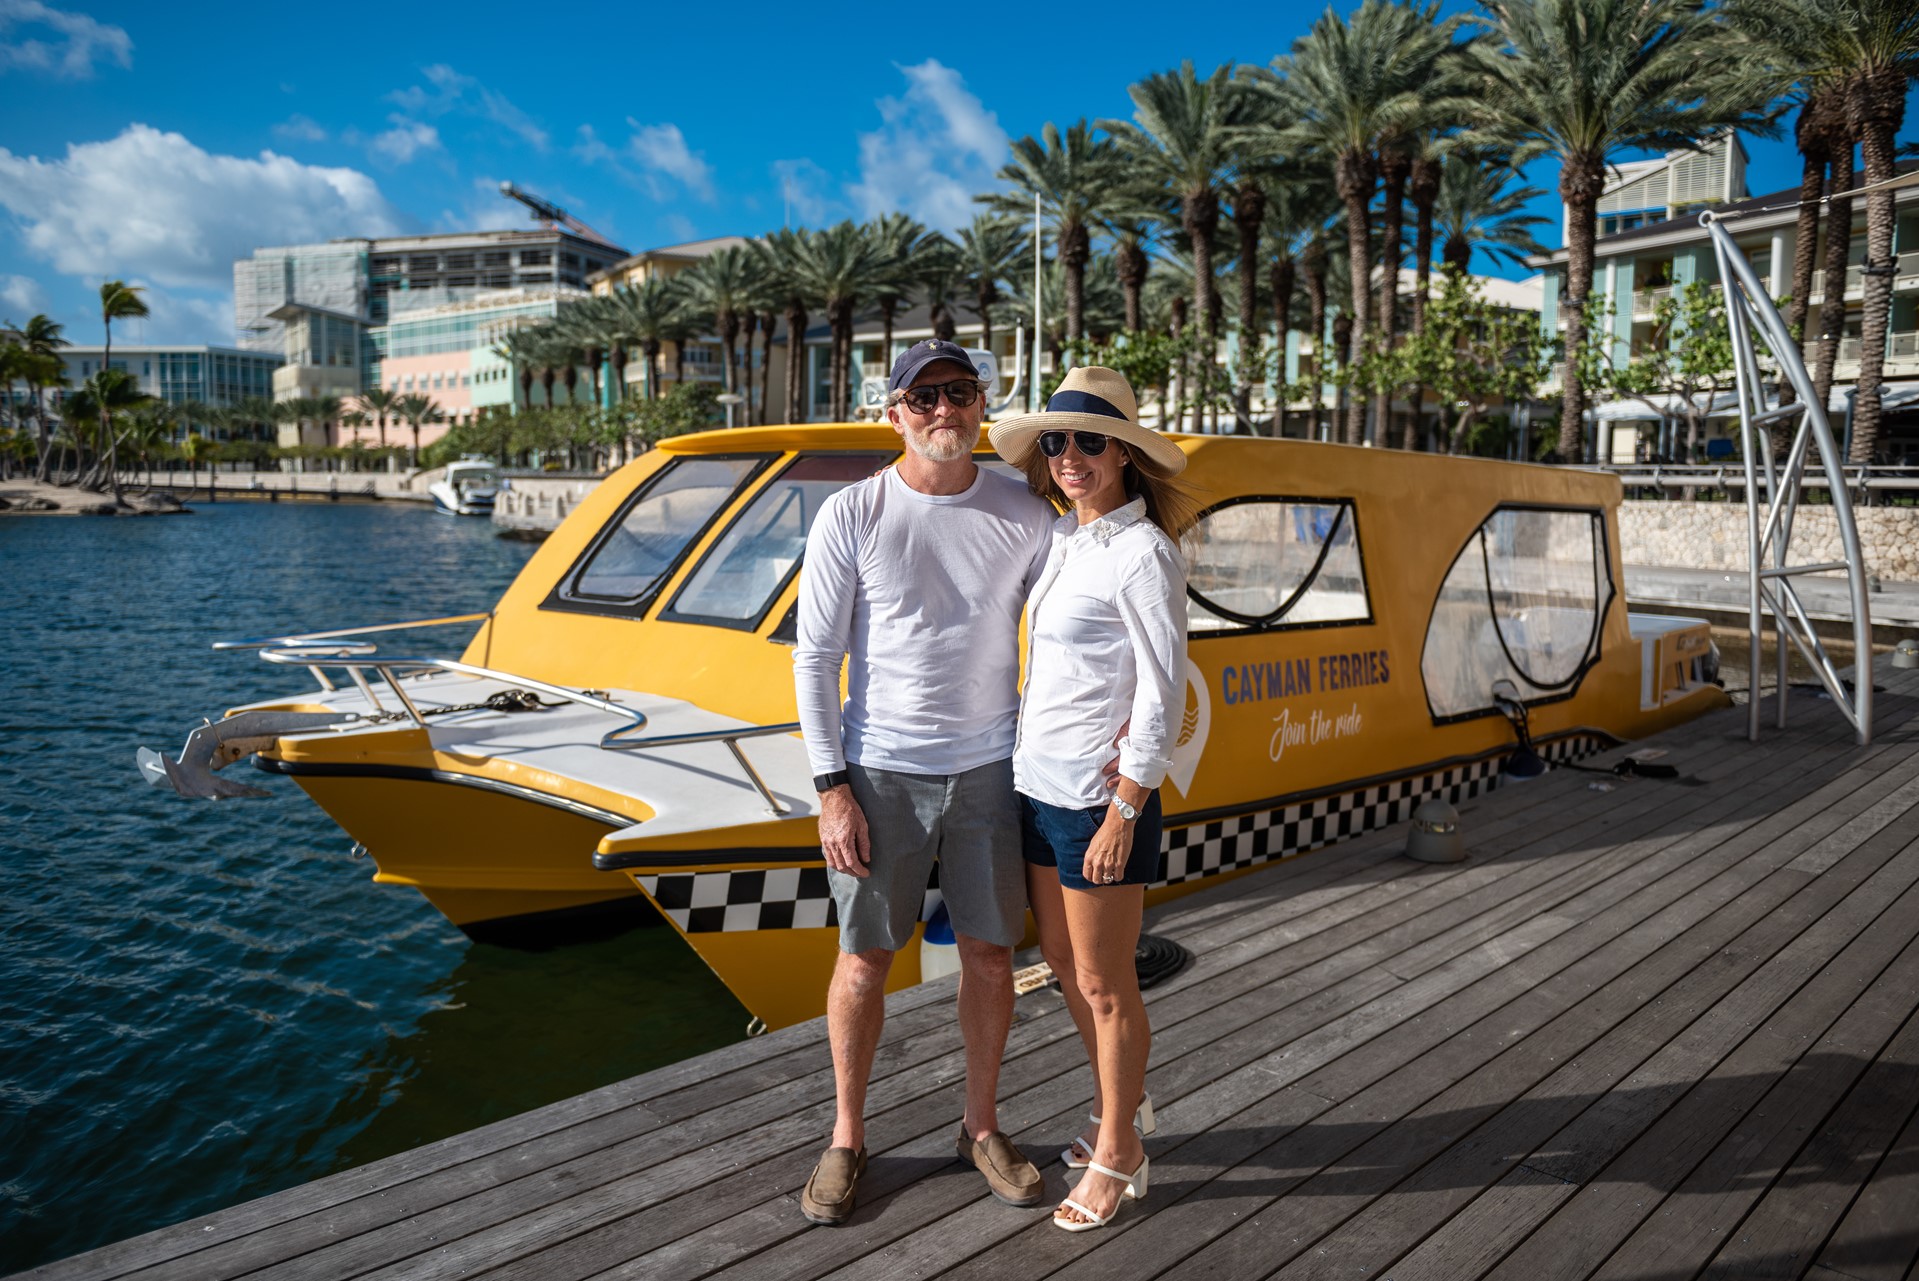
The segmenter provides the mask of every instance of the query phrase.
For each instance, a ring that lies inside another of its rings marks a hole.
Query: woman
[[[1070,372],[1042,412],[1002,421],[989,434],[999,455],[1024,471],[1034,492],[1063,510],[1048,564],[1028,599],[1029,654],[1013,768],[1022,811],[1029,892],[1044,955],[1056,976],[1093,1065],[1095,1125],[1061,1156],[1087,1173],[1053,1216],[1068,1231],[1085,1231],[1109,1222],[1124,1198],[1145,1195],[1149,1171],[1140,1128],[1151,1128],[1143,1084],[1151,1037],[1134,967],[1145,888],[1160,872],[1160,785],[1170,764],[1185,690],[1185,566],[1176,541],[1192,522],[1193,504],[1170,480],[1184,468],[1185,455],[1172,441],[1138,424],[1135,395],[1123,376],[1108,368],[1084,367]],[[1117,778],[1105,776],[1116,740],[1119,751]]]

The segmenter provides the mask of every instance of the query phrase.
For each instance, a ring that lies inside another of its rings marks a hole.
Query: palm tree
[[[70,345],[63,335],[64,326],[43,314],[36,314],[16,331],[16,341],[28,356],[19,375],[29,386],[38,433],[39,458],[36,478],[43,483],[47,480],[50,455],[50,431],[43,397],[46,387],[66,385],[64,364],[59,358],[59,350]]]
[[[803,229],[782,229],[771,233],[755,246],[763,261],[769,301],[782,311],[787,327],[787,350],[784,420],[788,422],[804,421],[805,337],[809,313],[818,301],[793,266],[803,253],[804,244],[814,233]]]
[[[1308,258],[1317,249],[1320,265],[1317,286],[1307,277],[1308,297],[1316,297],[1315,323],[1324,325],[1323,238],[1325,226],[1335,209],[1331,185],[1321,180],[1324,175],[1290,164],[1265,176],[1267,218],[1264,252],[1268,262],[1282,369],[1288,332],[1293,328],[1293,301]],[[1274,423],[1275,435],[1284,435],[1289,410],[1282,395]],[[1316,330],[1313,337],[1317,348],[1322,341]]]
[[[1112,240],[1115,271],[1122,292],[1126,330],[1130,333],[1138,333],[1142,326],[1144,292],[1149,275],[1151,259],[1150,248],[1163,227],[1161,219],[1142,210],[1129,210],[1111,215],[1105,221],[1105,234]]]
[[[878,242],[879,251],[892,268],[877,281],[874,293],[882,318],[882,362],[891,366],[895,320],[899,306],[910,299],[924,282],[929,256],[944,239],[907,214],[890,212],[881,215],[863,229]]]
[[[1117,148],[1110,138],[1096,138],[1084,117],[1062,132],[1049,121],[1037,139],[1029,135],[1011,144],[1011,160],[997,175],[1020,193],[1004,192],[983,198],[996,210],[1015,217],[1026,213],[1037,196],[1043,216],[1052,226],[1055,256],[1065,269],[1065,324],[1068,339],[1084,338],[1084,273],[1091,256],[1091,233],[1100,220],[1099,210],[1119,180]]]
[[[1025,247],[1024,228],[1013,218],[981,213],[958,233],[958,271],[972,290],[973,308],[981,324],[981,346],[991,351],[993,339],[992,309],[1001,297],[1000,285],[1017,270]]]
[[[890,274],[882,245],[850,220],[790,241],[790,256],[783,257],[785,269],[803,293],[822,302],[833,335],[829,413],[834,421],[844,421],[850,414],[852,338],[857,303],[880,287]]]
[[[723,386],[728,393],[736,393],[737,349],[743,318],[750,318],[759,280],[760,266],[758,257],[746,247],[732,246],[717,251],[696,263],[679,277],[686,284],[689,305],[711,319],[721,342],[724,361]]]
[[[611,321],[620,344],[615,350],[616,365],[623,381],[627,348],[638,346],[645,361],[646,397],[653,400],[661,392],[659,358],[664,344],[675,330],[679,315],[683,308],[685,288],[675,280],[653,276],[636,285],[618,289],[612,295]]]
[[[1577,376],[1587,339],[1586,309],[1593,276],[1598,205],[1610,156],[1624,149],[1697,149],[1703,140],[1726,126],[1773,132],[1749,87],[1739,86],[1729,62],[1732,44],[1704,18],[1703,0],[1482,0],[1492,38],[1475,44],[1466,54],[1485,135],[1518,146],[1517,160],[1550,153],[1561,161],[1559,194],[1566,207],[1568,264],[1564,299],[1566,375],[1558,447],[1561,458],[1581,458],[1586,393]]]
[[[1442,259],[1447,265],[1469,274],[1474,248],[1482,249],[1493,259],[1521,266],[1528,256],[1546,252],[1530,229],[1550,222],[1546,217],[1527,213],[1527,207],[1546,193],[1528,185],[1511,190],[1511,184],[1522,179],[1520,173],[1462,151],[1443,162],[1439,194],[1434,209],[1435,226],[1442,238]]]
[[[1436,72],[1451,46],[1457,22],[1436,23],[1437,5],[1421,8],[1385,0],[1366,0],[1344,21],[1329,9],[1285,56],[1274,61],[1272,74],[1254,78],[1255,86],[1275,101],[1284,126],[1278,141],[1291,152],[1316,152],[1332,169],[1336,189],[1345,206],[1351,281],[1351,356],[1369,341],[1373,327],[1370,205],[1379,174],[1379,154],[1383,143],[1397,165],[1408,140],[1437,117],[1463,114],[1464,106],[1444,96],[1445,82]],[[1354,445],[1364,440],[1366,408],[1357,395],[1349,403],[1343,438]],[[1397,260],[1390,260],[1386,275],[1396,284]]]
[[[1732,8],[1736,26],[1758,37],[1780,67],[1815,93],[1832,93],[1844,118],[1844,135],[1832,140],[1832,207],[1828,215],[1827,273],[1822,306],[1822,329],[1828,340],[1819,365],[1826,369],[1842,325],[1832,322],[1844,314],[1845,245],[1850,239],[1850,200],[1843,200],[1854,142],[1860,145],[1868,188],[1893,178],[1897,137],[1904,118],[1907,88],[1919,74],[1919,10],[1907,0],[1742,0]],[[1862,273],[1861,360],[1852,425],[1852,461],[1869,461],[1877,449],[1882,413],[1880,400],[1893,280],[1894,195],[1890,190],[1868,191],[1866,250]]]
[[[117,279],[103,282],[98,288],[105,340],[103,346],[102,369],[111,369],[111,324],[116,319],[139,318],[150,314],[147,305],[140,296],[144,290]],[[100,411],[102,429],[106,439],[108,477],[116,504],[122,500],[117,463],[117,442],[112,437],[106,404],[102,402]]]
[[[385,429],[388,415],[393,413],[398,393],[382,387],[375,387],[363,391],[357,398],[359,411],[371,419],[377,427],[379,446],[383,451],[386,447]]]
[[[409,393],[398,398],[393,407],[399,416],[409,427],[412,433],[412,466],[418,468],[420,451],[420,432],[423,425],[444,421],[444,414],[432,397],[422,393]]]
[[[1188,61],[1176,72],[1158,73],[1128,87],[1135,108],[1133,121],[1102,120],[1099,127],[1111,133],[1140,180],[1153,182],[1171,192],[1179,202],[1180,222],[1193,255],[1192,304],[1195,317],[1216,340],[1212,247],[1220,215],[1220,188],[1233,182],[1254,122],[1254,103],[1229,67],[1222,66],[1202,81]]]

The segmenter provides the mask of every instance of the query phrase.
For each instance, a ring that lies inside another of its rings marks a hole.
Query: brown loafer
[[[1038,1205],[1043,1198],[1043,1179],[1034,1165],[1025,1158],[1003,1132],[995,1131],[976,1143],[962,1126],[957,1141],[958,1158],[975,1166],[984,1176],[993,1195],[1004,1203],[1018,1207]]]
[[[813,1223],[830,1226],[842,1223],[852,1212],[855,1206],[857,1182],[866,1169],[867,1153],[863,1148],[830,1147],[821,1158],[803,1190],[800,1205],[804,1217]]]

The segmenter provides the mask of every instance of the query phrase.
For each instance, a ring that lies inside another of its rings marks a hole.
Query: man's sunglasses
[[[1069,434],[1080,453],[1087,457],[1097,457],[1105,451],[1111,438],[1097,432],[1050,430],[1039,433],[1037,444],[1042,454],[1048,458],[1057,458],[1064,453]]]
[[[948,383],[915,387],[901,391],[900,401],[916,412],[923,414],[932,412],[936,406],[940,395],[944,393],[949,404],[958,410],[971,406],[981,395],[983,388],[977,380],[960,379]]]

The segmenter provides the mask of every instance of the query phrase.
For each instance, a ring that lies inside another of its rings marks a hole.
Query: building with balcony
[[[1665,338],[1656,322],[1659,305],[1692,283],[1720,284],[1709,233],[1693,217],[1658,219],[1607,234],[1596,242],[1593,300],[1599,322],[1590,339],[1607,344],[1610,362],[1620,368]],[[1895,190],[1894,277],[1882,401],[1882,452],[1903,456],[1919,450],[1919,186]],[[1829,409],[1836,436],[1846,433],[1859,368],[1866,220],[1865,200],[1854,200],[1845,278],[1830,289],[1824,270],[1815,271],[1808,301],[1807,335],[1821,334],[1827,307],[1844,312]],[[1764,287],[1778,300],[1790,291],[1795,247],[1798,189],[1792,188],[1714,206]],[[1677,457],[1684,447],[1678,433],[1684,410],[1661,412],[1637,399],[1596,405],[1592,411],[1599,451],[1604,460],[1627,462],[1654,456]],[[1561,311],[1567,251],[1563,248],[1531,261],[1546,272],[1542,323],[1550,334],[1563,334],[1566,325]],[[1731,456],[1739,427],[1729,398],[1711,420],[1704,447],[1709,456]],[[1818,341],[1811,336],[1802,348],[1809,369],[1816,362]],[[1818,262],[1823,262],[1831,229],[1822,217]],[[1547,392],[1558,393],[1557,378]]]
[[[588,277],[626,258],[625,250],[552,227],[329,241],[323,244],[261,248],[234,264],[236,329],[242,349],[279,353],[293,364],[283,309],[292,304],[351,319],[360,329],[356,391],[382,382],[371,331],[411,313],[439,308],[504,290],[585,290]]]
[[[230,408],[250,399],[268,399],[274,395],[274,380],[283,362],[278,355],[210,345],[113,345],[109,361],[112,368],[133,376],[141,392],[172,404],[202,405],[214,408]],[[59,351],[69,383],[76,387],[101,369],[106,350],[100,346],[68,346]],[[225,438],[228,429],[207,424],[182,425],[181,435],[191,428]],[[54,392],[53,401],[58,404],[60,393]]]

